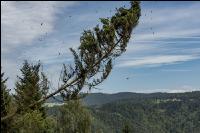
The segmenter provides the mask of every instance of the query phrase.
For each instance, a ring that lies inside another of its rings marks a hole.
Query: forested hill
[[[100,106],[91,106],[90,108],[95,119],[95,124],[94,122],[93,128],[94,132],[99,129],[102,129],[103,133],[121,133],[122,129],[124,125],[128,125],[129,129],[131,133],[199,133],[200,129],[200,91],[195,91],[197,92],[171,94],[165,93],[143,94],[139,94],[133,98],[117,100],[109,103],[104,104]]]
[[[200,97],[200,91],[192,91],[194,92],[176,93],[163,93],[157,92],[159,93],[148,93],[150,94],[145,93],[141,93],[123,92],[113,94],[97,93],[92,93],[88,94],[84,99],[83,97],[83,102],[84,104],[89,106],[94,105],[101,105],[112,102],[125,99],[139,100],[150,99],[172,99],[176,100],[193,99],[199,99]],[[47,102],[48,103],[60,103],[62,102],[62,98],[60,96],[56,96],[55,99],[53,98],[48,99]]]
[[[121,133],[124,126],[128,127],[130,133],[199,133],[200,129],[200,91],[193,91],[195,92],[179,93],[155,93],[149,94],[133,93],[125,92],[123,93],[111,94],[93,93],[84,98],[83,101],[87,104],[91,114],[93,118],[92,121],[92,133]],[[51,115],[56,114],[59,106],[55,106],[48,109],[48,114]]]

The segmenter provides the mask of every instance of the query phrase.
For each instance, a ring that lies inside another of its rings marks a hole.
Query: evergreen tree
[[[18,108],[18,112],[19,114],[31,111],[32,110],[39,110],[44,116],[45,114],[44,107],[42,107],[43,102],[29,108],[29,105],[37,101],[46,96],[46,95],[48,88],[48,83],[47,79],[43,73],[40,73],[40,63],[33,65],[29,64],[28,61],[25,61],[21,70],[22,76],[23,77],[19,77],[18,75],[18,80],[16,83],[16,89],[15,87],[16,94],[14,95],[16,104],[17,104]]]
[[[1,117],[8,115],[10,113],[11,97],[9,94],[9,90],[7,89],[6,82],[8,78],[4,79],[4,73],[1,73]],[[1,132],[6,133],[9,131],[10,125],[10,119],[7,120],[2,122],[1,123]]]
[[[132,33],[132,31],[137,25],[139,21],[140,13],[140,2],[134,1],[136,2],[130,2],[131,5],[129,9],[121,7],[122,8],[117,9],[117,13],[110,18],[100,18],[101,26],[98,25],[91,30],[85,30],[80,38],[80,45],[78,50],[70,49],[74,57],[74,67],[70,66],[64,66],[64,72],[63,70],[64,78],[64,83],[57,92],[60,92],[65,100],[69,100],[77,97],[79,93],[83,87],[90,89],[94,88],[101,83],[107,78],[110,73],[112,69],[112,63],[115,58],[119,56],[126,51],[126,48]]]
[[[72,100],[67,102],[62,106],[61,106],[59,110],[58,121],[58,127],[59,133],[90,133],[91,131],[91,116],[89,112],[86,108],[82,106],[79,100]]]

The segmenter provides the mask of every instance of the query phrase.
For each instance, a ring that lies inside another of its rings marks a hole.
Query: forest
[[[123,133],[125,129],[130,133],[185,133],[198,133],[200,130],[200,91],[193,91],[195,92],[179,93],[153,93],[149,94],[133,93],[128,93],[126,92],[114,94],[109,94],[93,93],[82,99],[82,103],[86,106],[91,115],[92,120],[91,125],[91,132],[94,133],[98,132],[107,133]],[[48,115],[57,118],[59,117],[59,110],[60,106],[56,106],[51,107],[47,107]],[[52,99],[48,101],[52,103],[57,101]],[[108,100],[105,104],[104,99]],[[61,98],[57,95],[57,99]]]

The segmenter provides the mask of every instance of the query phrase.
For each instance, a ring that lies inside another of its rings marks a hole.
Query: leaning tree
[[[70,48],[74,58],[74,65],[70,65],[68,66],[64,65],[63,78],[64,83],[59,87],[54,92],[35,102],[29,105],[29,107],[35,106],[35,105],[40,103],[53,96],[60,93],[64,100],[76,99],[83,87],[91,89],[101,83],[107,78],[110,73],[112,69],[112,63],[114,59],[122,54],[126,49],[128,43],[131,37],[132,31],[137,25],[141,14],[140,7],[140,2],[135,1],[130,3],[130,8],[123,7],[116,9],[116,13],[110,18],[100,18],[101,24],[96,26],[93,30],[85,30],[80,38],[80,45],[77,50]],[[0,119],[3,121],[15,115],[17,111]]]

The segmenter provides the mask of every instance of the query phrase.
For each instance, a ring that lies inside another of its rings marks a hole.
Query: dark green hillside
[[[89,94],[83,99],[83,103],[85,103],[85,104],[90,106],[91,105],[100,105],[114,101],[122,99],[133,98],[145,97],[144,96],[145,94],[134,93],[128,92],[123,92],[114,94],[96,93],[93,93]],[[51,98],[46,101],[49,103],[56,102],[60,103],[58,102],[62,101],[62,99],[59,95],[54,98]]]
[[[193,91],[195,92],[177,93],[150,93],[152,94],[141,93],[123,92],[118,93],[114,94],[97,93],[93,93],[89,94],[84,98],[83,97],[83,102],[84,104],[89,106],[94,105],[101,105],[115,101],[119,100],[128,99],[136,100],[153,99],[174,99],[172,98],[182,99],[182,100],[190,98],[191,99],[195,98],[196,99],[200,99],[199,94],[200,96],[200,91]],[[62,99],[59,95],[54,98],[56,99],[52,98],[48,99],[47,102],[48,103],[58,103],[62,101]]]
[[[168,96],[162,96],[164,95],[159,96],[156,94],[151,94],[149,98],[141,100],[137,100],[129,99],[117,101],[111,103],[105,104],[100,107],[92,107],[93,116],[100,121],[106,123],[104,124],[111,127],[112,131],[105,131],[108,132],[121,132],[124,122],[128,122],[133,132],[140,133],[199,133],[200,129],[200,103],[199,96],[200,98],[199,91],[195,93],[175,94],[168,94]],[[150,97],[153,95],[155,97]],[[168,99],[171,97],[172,99]]]
[[[94,133],[98,132],[109,133],[121,133],[124,126],[127,125],[130,127],[131,133],[199,133],[200,129],[200,91],[195,92],[181,93],[158,93],[146,94],[128,93],[106,94],[91,94],[86,97],[88,105],[93,105],[88,107],[93,117],[92,121],[92,130]],[[57,107],[53,107],[48,110],[50,114],[55,114]],[[110,102],[104,102],[106,98]],[[100,100],[104,98],[104,100]],[[92,102],[89,100],[93,100]]]

